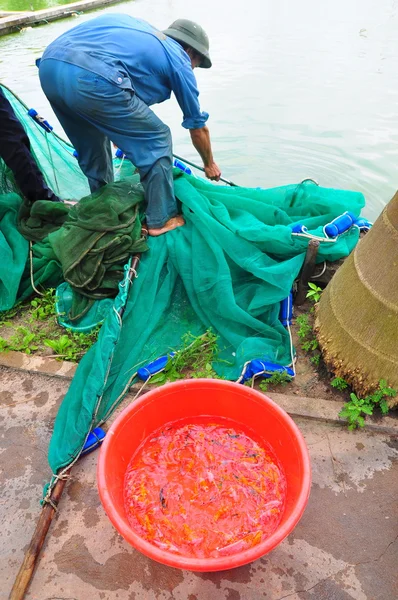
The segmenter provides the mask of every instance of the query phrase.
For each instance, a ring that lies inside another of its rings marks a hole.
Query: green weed
[[[52,349],[57,359],[78,360],[89,348],[95,342],[99,329],[89,334],[78,333],[62,329],[58,325],[55,318],[56,314],[55,305],[56,298],[54,289],[49,289],[44,292],[43,296],[37,297],[0,314],[0,327],[11,328],[7,338],[0,336],[0,352],[17,351],[29,354],[37,352],[40,348],[47,347]],[[17,321],[11,321],[17,317]]]
[[[314,337],[302,344],[302,349],[307,352],[315,351],[318,347],[319,345],[317,339]]]
[[[353,430],[358,427],[363,427],[365,424],[365,419],[363,415],[372,415],[375,408],[378,406],[383,414],[387,414],[389,410],[387,400],[388,397],[395,397],[398,391],[388,386],[386,380],[380,380],[378,389],[374,393],[369,395],[362,399],[357,397],[355,393],[350,393],[350,401],[345,404],[342,410],[339,414],[340,417],[347,419],[349,429]]]
[[[309,319],[308,315],[304,314],[301,315],[300,315],[296,318],[296,322],[299,326],[298,333],[297,331],[298,336],[302,339],[306,338],[311,332],[312,334],[312,327],[310,323],[309,324]]]
[[[264,392],[268,391],[268,387],[271,385],[278,385],[285,386],[293,380],[284,370],[280,372],[276,372],[270,377],[261,381],[259,385],[260,389]]]
[[[27,327],[23,326],[19,326],[15,329],[15,333],[11,335],[8,341],[8,350],[19,351],[28,354],[35,352],[38,348],[37,342],[39,341],[40,337],[39,333]]]
[[[339,391],[343,391],[348,388],[348,384],[343,378],[339,377],[335,377],[331,382],[331,386],[339,390]]]
[[[7,340],[2,337],[0,337],[0,352],[8,351],[9,349],[9,344]]]
[[[321,357],[322,356],[318,353],[319,354],[314,354],[310,359],[311,362],[317,366],[319,365]]]
[[[95,342],[98,334],[99,328],[88,334],[78,333],[69,331],[55,339],[45,339],[43,344],[53,350],[55,357],[73,361],[77,361]]]
[[[11,325],[10,319],[14,318],[18,313],[20,308],[21,307],[17,306],[6,311],[2,311],[0,314],[0,326],[7,325],[7,326]]]
[[[182,348],[178,350],[173,358],[170,357],[163,371],[155,375],[151,379],[151,383],[159,385],[183,378],[189,373],[189,376],[193,378],[219,378],[211,365],[216,357],[217,351],[217,336],[209,329],[205,334],[196,337],[189,333],[182,337]]]
[[[55,295],[55,289],[51,288],[44,292],[43,296],[35,298],[29,303],[32,309],[30,320],[30,322],[39,321],[44,321],[48,319],[56,314],[55,305],[56,298]]]
[[[60,357],[69,357],[71,351],[72,345],[72,341],[69,336],[65,334],[53,340],[47,339],[44,340],[44,345],[50,348],[54,351],[54,354]]]
[[[308,285],[310,289],[309,290],[306,295],[306,297],[316,303],[319,301],[322,293],[322,288],[313,283],[309,282]]]
[[[310,360],[314,365],[318,366],[321,359],[321,355],[319,351],[318,352],[319,344],[317,339],[313,333],[312,323],[308,314],[302,314],[297,317],[296,322],[299,326],[297,333],[299,338],[302,340],[301,348],[306,352],[310,354]]]

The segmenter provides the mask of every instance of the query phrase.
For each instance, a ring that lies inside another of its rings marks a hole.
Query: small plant
[[[2,337],[0,337],[0,352],[4,352],[10,350],[9,346],[9,342],[5,339]]]
[[[317,366],[319,365],[321,357],[322,356],[318,353],[319,354],[315,354],[310,358],[311,362]]]
[[[331,382],[331,386],[339,390],[339,391],[343,391],[348,388],[348,384],[343,378],[339,377],[335,377]]]
[[[91,346],[96,342],[100,329],[100,325],[88,334],[84,333],[70,333],[73,343],[73,347],[75,352],[75,356],[73,360],[75,360],[78,358],[91,348]]]
[[[299,326],[298,330],[297,335],[302,339],[306,338],[311,332],[312,334],[312,327],[310,323],[309,324],[309,319],[308,315],[304,314],[297,316],[296,322]]]
[[[315,351],[318,347],[319,344],[318,343],[317,339],[314,337],[302,344],[302,349],[307,352]]]
[[[44,292],[43,296],[35,298],[29,303],[33,310],[31,314],[30,322],[39,321],[44,321],[51,317],[55,315],[55,289],[51,288]]]
[[[18,314],[20,308],[21,307],[17,306],[5,311],[0,312],[0,326],[5,325],[11,325],[10,320]]]
[[[297,334],[302,341],[301,348],[306,352],[311,353],[310,360],[314,365],[319,365],[321,355],[318,350],[319,344],[317,339],[314,335],[312,325],[310,321],[310,317],[306,314],[303,314],[297,317],[296,322],[299,326]]]
[[[151,379],[151,383],[161,385],[169,381],[174,381],[182,378],[187,374],[193,378],[219,378],[211,365],[214,360],[217,352],[217,337],[210,329],[204,334],[197,337],[189,333],[183,336],[182,340],[183,344],[182,348],[177,351],[173,358],[170,357],[163,371],[155,375]]]
[[[386,380],[380,380],[379,384],[379,388],[370,396],[368,396],[374,404],[378,404],[382,413],[383,414],[387,414],[389,410],[387,399],[389,397],[395,397],[398,392],[393,388],[389,387]]]
[[[269,385],[278,385],[285,386],[293,380],[285,371],[279,371],[281,372],[276,372],[270,377],[261,381],[259,385],[260,389],[265,393],[268,389]]]
[[[72,346],[72,341],[67,335],[63,335],[54,340],[46,339],[44,341],[44,345],[52,349],[57,356],[68,357]]]
[[[54,355],[58,358],[63,358],[67,360],[76,361],[95,343],[99,329],[98,328],[89,334],[69,332],[53,340],[47,339],[44,340],[44,345],[50,348],[54,351]]]
[[[379,407],[383,415],[388,413],[389,407],[388,409],[387,397],[395,397],[398,391],[388,386],[386,380],[380,380],[378,389],[374,393],[369,395],[362,399],[357,397],[355,393],[350,393],[350,401],[345,404],[339,416],[347,419],[349,429],[353,430],[358,427],[363,427],[365,424],[365,419],[363,415],[372,415],[375,408]]]
[[[30,354],[38,349],[37,343],[40,338],[40,334],[24,326],[20,326],[16,328],[16,329],[14,334],[9,338],[8,343],[8,349],[10,350],[23,352],[29,355]]]
[[[322,288],[311,282],[308,283],[309,290],[306,295],[306,297],[316,303],[319,301],[322,293]]]
[[[349,402],[345,404],[342,410],[339,414],[340,417],[347,419],[349,429],[352,430],[358,427],[363,427],[365,423],[365,420],[362,414],[372,415],[374,407],[365,399],[361,399],[357,397],[355,393],[351,393]]]
[[[10,310],[0,313],[0,331],[5,337],[0,336],[0,353],[12,350],[32,354],[47,346],[52,349],[57,359],[78,360],[91,346],[96,340],[99,328],[88,334],[79,333],[62,329],[57,325],[55,304],[56,300],[56,290],[48,289],[40,296],[19,304]]]

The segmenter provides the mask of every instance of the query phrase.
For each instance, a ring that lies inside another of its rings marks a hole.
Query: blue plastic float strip
[[[105,431],[99,427],[92,429],[87,439],[82,450],[81,455],[87,454],[95,449],[100,446],[104,439],[106,435]]]
[[[293,369],[272,363],[258,360],[253,360],[246,365],[243,377],[243,382],[260,372],[264,373],[265,378],[270,377],[276,372],[281,372],[285,371],[291,377],[295,376]],[[145,366],[137,370],[137,377],[143,381],[147,381],[153,376],[164,370],[169,359],[174,357],[176,353],[172,351],[170,354],[162,356],[149,363]],[[290,292],[289,296],[280,303],[280,313],[279,317],[282,324],[286,327],[292,325],[293,311],[293,292]],[[247,376],[245,374],[253,371],[253,374]],[[256,369],[255,374],[253,369]]]
[[[192,170],[183,162],[182,161],[175,158],[173,164],[173,166],[190,175],[192,174]],[[115,153],[115,158],[123,160],[126,156],[121,149],[118,148]]]
[[[252,378],[261,374],[264,378],[268,378],[277,372],[281,373],[284,372],[292,378],[295,376],[293,369],[258,359],[255,359],[246,364],[244,372],[240,381],[242,383]],[[159,358],[145,366],[140,368],[137,372],[138,377],[143,381],[146,381],[158,373],[163,371],[169,359],[174,357],[176,353],[170,353],[170,355],[166,355]]]
[[[168,355],[163,356],[149,363],[145,366],[140,368],[137,372],[137,376],[143,381],[147,381],[151,377],[164,370],[169,359],[174,357],[176,353],[172,352]]]
[[[290,292],[288,297],[281,301],[280,306],[280,310],[279,319],[284,327],[292,325],[293,311],[293,292]]]
[[[41,127],[48,133],[50,133],[53,131],[53,127],[49,124],[49,122],[39,115],[37,111],[35,109],[31,108],[32,109],[29,109],[27,114]]]
[[[192,170],[180,160],[174,159],[173,166],[190,175],[192,175]],[[125,160],[126,156],[121,149],[117,148],[115,154],[115,158],[121,160]],[[73,155],[76,158],[78,158],[78,154],[76,150],[74,150]]]
[[[323,230],[326,237],[324,239],[317,236],[313,235],[308,231],[307,227],[300,223],[296,224],[291,227],[293,235],[302,235],[308,237],[312,237],[321,241],[335,241],[340,234],[344,233],[354,226],[358,227],[362,231],[367,231],[372,227],[372,223],[363,217],[357,217],[351,211],[347,211],[324,226]]]
[[[254,359],[247,364],[240,378],[239,379],[239,383],[244,383],[250,379],[261,375],[265,379],[272,377],[276,373],[285,373],[292,378],[296,377],[295,376],[295,372],[291,367],[287,367],[266,361],[262,361],[258,359]]]

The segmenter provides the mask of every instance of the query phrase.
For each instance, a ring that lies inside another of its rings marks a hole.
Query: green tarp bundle
[[[133,253],[141,253],[147,250],[145,238],[141,233],[141,225],[144,215],[143,210],[144,194],[137,175],[104,187],[82,200],[70,209],[68,217],[62,227],[48,235],[48,239],[62,268],[63,277],[71,286],[74,292],[74,299],[69,316],[71,321],[75,321],[86,314],[94,301],[115,296],[119,283],[123,277],[123,267]],[[53,208],[53,203],[47,203],[50,212]]]
[[[257,358],[282,365],[291,364],[289,334],[279,321],[280,302],[288,296],[303,263],[308,239],[292,236],[292,225],[300,223],[315,235],[323,236],[323,226],[347,210],[359,215],[365,201],[360,193],[321,188],[311,182],[271,189],[231,188],[213,184],[192,176],[175,173],[175,194],[181,202],[186,225],[158,238],[148,238],[148,251],[143,254],[138,271],[129,292],[126,278],[121,284],[119,294],[101,329],[98,341],[83,358],[59,411],[50,445],[49,460],[53,473],[70,464],[79,453],[89,431],[105,420],[127,392],[139,367],[180,347],[182,336],[188,332],[198,335],[210,327],[218,336],[219,355],[214,367],[218,374],[232,380],[238,378],[246,361]],[[27,243],[16,230],[18,197],[0,194],[0,252],[6,253],[10,262],[7,273],[0,271],[0,300],[2,308],[29,292],[29,277],[26,269]],[[336,260],[349,254],[358,240],[359,230],[354,227],[334,243],[321,243],[318,260]],[[47,238],[34,246],[35,256],[33,264],[43,286],[46,280],[45,259],[49,242]],[[105,191],[112,201],[112,184]],[[49,269],[49,280],[54,281],[54,269]],[[63,157],[66,162],[71,160],[69,152]],[[124,316],[119,317],[124,305]]]

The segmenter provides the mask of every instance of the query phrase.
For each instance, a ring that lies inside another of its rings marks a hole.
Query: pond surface
[[[214,154],[224,176],[242,185],[268,187],[301,181],[305,177],[314,177],[321,185],[363,191],[367,200],[366,217],[375,219],[398,187],[398,23],[397,0],[337,0],[327,3],[314,0],[247,0],[243,3],[226,0],[140,0],[117,4],[102,10],[59,21],[0,38],[0,80],[14,90],[27,103],[56,124],[55,119],[40,88],[35,61],[47,44],[67,29],[102,12],[124,12],[147,20],[159,28],[165,28],[177,17],[191,18],[201,23],[210,35],[213,69],[197,71],[202,108],[210,113],[209,127],[212,135]],[[177,102],[173,99],[154,109],[172,128],[175,153],[200,162],[187,133],[180,125],[182,118]],[[43,8],[60,0],[0,0],[0,9]]]

